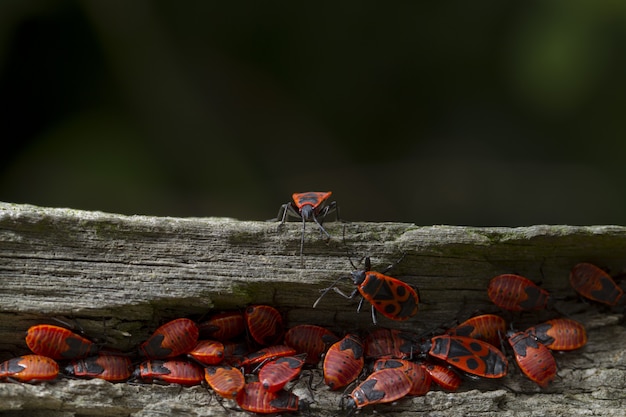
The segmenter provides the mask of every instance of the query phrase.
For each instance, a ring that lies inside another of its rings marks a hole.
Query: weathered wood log
[[[465,381],[459,393],[434,392],[378,408],[391,416],[408,416],[420,411],[429,416],[576,415],[622,416],[626,407],[626,332],[621,324],[622,314],[579,301],[568,285],[568,272],[576,262],[590,261],[617,273],[626,268],[626,228],[615,226],[538,226],[515,228],[485,228],[383,223],[326,223],[332,238],[328,243],[313,227],[306,230],[304,268],[299,264],[300,223],[290,223],[279,233],[275,222],[238,221],[224,218],[163,218],[121,215],[0,203],[0,361],[27,352],[23,335],[29,326],[55,318],[78,323],[85,332],[113,347],[130,351],[164,321],[180,316],[198,317],[209,312],[242,307],[251,303],[269,303],[284,313],[288,327],[302,323],[319,324],[340,332],[373,328],[368,310],[357,315],[355,304],[330,291],[314,310],[312,306],[321,289],[352,270],[348,256],[355,262],[369,254],[375,269],[381,269],[404,256],[389,274],[418,287],[423,302],[415,319],[396,323],[379,315],[379,325],[426,333],[477,311],[494,310],[485,293],[488,280],[499,273],[516,272],[538,281],[556,297],[556,310],[586,324],[590,343],[578,351],[556,355],[560,370],[556,381],[543,391],[524,378],[514,366],[502,381]],[[89,416],[170,415],[229,416],[233,411],[213,400],[204,388],[122,384],[112,384],[104,381],[62,379],[52,383],[35,384],[0,383],[0,411],[2,415]],[[340,408],[341,393],[330,392],[321,385],[311,396],[304,380],[293,390],[311,403],[311,416],[346,415]],[[550,311],[513,317],[513,324],[520,328],[556,314]],[[346,279],[342,287],[349,291],[352,284]]]

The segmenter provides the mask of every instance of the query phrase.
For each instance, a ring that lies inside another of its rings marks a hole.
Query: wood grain
[[[156,218],[0,203],[0,361],[25,352],[24,333],[29,326],[56,318],[79,324],[85,333],[109,345],[125,350],[132,349],[164,321],[181,316],[196,318],[211,312],[242,307],[251,303],[270,303],[283,312],[288,326],[303,323],[321,324],[339,332],[372,327],[368,306],[358,315],[355,301],[346,300],[331,291],[314,310],[312,306],[321,289],[352,270],[348,256],[355,262],[371,255],[374,269],[380,270],[404,256],[389,274],[418,287],[422,301],[416,318],[398,324],[379,315],[379,325],[427,333],[477,311],[493,311],[486,294],[488,279],[501,273],[518,273],[539,282],[555,296],[557,310],[587,324],[589,344],[579,351],[556,355],[560,370],[556,381],[543,391],[524,379],[515,368],[500,382],[466,380],[460,393],[435,392],[377,409],[391,416],[408,416],[420,412],[428,416],[456,416],[623,415],[626,408],[626,331],[621,323],[621,307],[610,311],[579,301],[568,285],[569,268],[581,261],[592,262],[616,274],[626,269],[626,228],[618,226],[535,226],[515,228],[489,228],[446,226],[419,226],[414,224],[330,222],[324,225],[333,238],[327,242],[312,226],[306,229],[304,268],[299,265],[300,223],[289,223],[279,234],[276,222],[245,221],[223,218]],[[230,416],[233,410],[225,409],[203,388],[138,385],[64,379],[53,383],[35,385],[0,383],[0,411],[2,415],[91,416],[136,416],[153,415]],[[311,403],[311,415],[325,416],[346,415],[339,407],[340,395],[319,387],[313,400],[303,380],[293,390]],[[508,317],[518,329],[555,315],[554,310],[538,314]],[[351,283],[346,279],[341,288],[351,291]]]

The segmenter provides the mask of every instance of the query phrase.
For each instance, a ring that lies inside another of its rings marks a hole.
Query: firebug
[[[53,325],[43,324],[30,327],[27,332],[26,339],[26,343],[31,351],[36,354],[46,356],[56,360],[82,358],[96,353],[99,347],[89,340],[65,328]]]
[[[555,377],[557,372],[556,362],[550,350],[545,346],[537,341],[537,339],[527,332],[519,332],[515,333],[511,332],[508,335],[508,341],[513,349],[515,359],[519,368],[528,378],[536,383],[544,389]]]
[[[423,344],[421,351],[426,352],[432,356],[441,359],[465,372],[475,375],[487,378],[501,378],[507,374],[508,361],[499,349],[488,343],[477,339],[461,336],[443,335],[433,337],[431,340]]]
[[[491,279],[488,288],[488,295],[492,302],[499,307],[505,310],[514,311],[525,311],[545,309],[551,302],[551,297],[548,291],[540,287],[529,279],[519,275],[513,274],[502,274]]]
[[[66,374],[78,377],[89,378],[97,378],[112,382],[120,382],[125,381],[131,377],[132,373],[132,365],[129,356],[100,353],[101,354],[80,359],[74,359],[66,366],[64,370]]]
[[[196,324],[192,320],[185,318],[180,318],[171,321],[161,326],[144,342],[140,345],[139,350],[140,354],[145,357],[151,359],[162,359],[175,357],[187,353],[194,348],[197,342],[199,334],[199,330]]]
[[[280,342],[284,334],[283,320],[279,311],[273,307],[268,305],[251,305],[246,308],[244,315],[248,330],[251,337],[260,345],[267,346]]]
[[[574,320],[566,318],[556,318],[528,328],[526,332],[531,335],[548,348],[552,350],[562,351],[578,349],[586,344],[587,340],[587,336],[585,328],[583,324]]]
[[[223,398],[234,400],[239,392],[243,389],[245,382],[244,376],[239,369],[226,365],[222,365],[220,366],[207,366],[205,369],[205,380],[214,391]]]
[[[155,382],[168,383],[174,383],[185,386],[200,385],[204,378],[204,370],[195,364],[187,361],[174,359],[164,360],[153,359],[141,363],[135,370],[133,374],[133,378],[140,379],[147,383]]]
[[[306,222],[313,220],[318,226],[321,232],[330,240],[330,234],[323,228],[322,223],[326,216],[330,213],[337,210],[336,202],[327,203],[327,199],[331,196],[332,192],[305,192],[301,193],[295,193],[291,196],[293,201],[282,205],[279,211],[277,218],[280,222],[279,229],[283,226],[288,216],[302,219],[302,229],[300,251],[301,264],[303,264],[303,254],[304,238]]]
[[[302,408],[302,404],[296,395],[286,391],[282,390],[276,392],[272,392],[265,390],[260,382],[249,382],[239,392],[236,397],[237,404],[244,410],[255,413],[262,414],[268,414],[286,412],[297,412]]]
[[[623,291],[615,282],[608,273],[590,263],[579,263],[573,267],[570,273],[570,283],[574,290],[587,299],[611,306],[615,305],[619,302],[623,295]]]
[[[372,306],[372,319],[374,324],[377,324],[376,310],[389,319],[399,321],[403,321],[408,319],[416,314],[418,310],[419,297],[417,291],[411,286],[398,279],[383,274],[388,271],[391,267],[387,268],[383,273],[379,272],[371,271],[371,262],[369,257],[365,257],[365,269],[361,270],[357,270],[351,273],[351,278],[353,282],[357,287],[348,295],[341,291],[336,285],[339,280],[344,277],[338,278],[332,285],[324,290],[313,306],[314,309],[320,301],[331,289],[348,299],[354,298],[358,292],[361,296],[361,300],[357,309],[359,311],[364,299],[368,301]]]
[[[340,339],[331,331],[321,326],[307,324],[303,324],[292,327],[285,333],[284,342],[286,345],[295,349],[297,353],[302,353],[306,354],[305,364],[316,364],[320,361],[321,355],[328,349],[326,348]]]
[[[1,363],[0,364],[0,380],[10,379],[22,382],[31,382],[46,381],[55,379],[59,372],[59,367],[56,361],[48,357],[40,355],[24,355],[22,356],[13,358]]]
[[[363,369],[364,364],[363,345],[361,340],[356,334],[347,334],[344,338],[333,344],[328,350],[324,358],[323,369],[325,383],[329,386],[331,390],[336,390],[349,384],[357,378]]]

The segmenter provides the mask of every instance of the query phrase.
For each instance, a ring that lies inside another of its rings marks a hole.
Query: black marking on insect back
[[[92,357],[94,358],[88,358],[79,362],[83,368],[83,372],[91,375],[100,374],[104,372],[105,370],[101,365],[97,363],[97,357]]]
[[[458,336],[462,336],[469,337],[472,332],[474,331],[475,327],[471,325],[464,325],[462,326],[456,327],[454,330],[454,334]]]
[[[355,359],[360,359],[363,355],[363,347],[361,343],[357,340],[351,337],[346,337],[348,338],[344,338],[339,347],[340,351],[348,350],[352,350]]]
[[[147,342],[147,343],[143,348],[148,357],[158,358],[161,357],[167,357],[172,351],[172,349],[161,347],[162,343],[166,335],[160,334],[156,334],[151,337]]]
[[[152,361],[151,365],[151,369],[152,373],[160,375],[166,375],[171,373],[171,370],[165,366],[165,362],[163,361]]]
[[[589,293],[598,300],[602,300],[607,303],[612,304],[616,303],[620,295],[617,289],[615,282],[611,279],[602,275],[599,279],[600,286],[602,287],[598,290],[592,291]]]
[[[91,346],[90,344],[87,344],[81,339],[69,336],[65,340],[65,342],[68,347],[69,348],[60,354],[64,358],[71,359],[79,357],[83,357],[88,354]]]
[[[379,382],[375,378],[370,380],[366,381],[361,385],[359,390],[354,394],[358,398],[362,394],[366,397],[363,399],[359,398],[361,404],[366,400],[369,402],[373,402],[382,400],[386,395],[384,391],[374,389],[375,385]]]
[[[296,396],[287,391],[278,391],[276,397],[269,402],[270,406],[274,407],[281,410],[290,410],[296,408]]]
[[[285,362],[286,362],[289,368],[293,369],[297,368],[301,366],[302,362],[293,357],[282,357],[277,359],[276,363],[279,364]]]
[[[472,357],[472,358],[466,360],[465,363],[465,367],[470,370],[474,371],[480,367],[480,365],[476,358]]]
[[[437,338],[434,343],[432,342],[425,342],[423,351],[430,351],[431,354],[435,356],[447,356],[448,351],[450,343],[451,338]],[[427,347],[430,343],[430,348]]]
[[[448,357],[452,358],[461,357],[474,356],[476,350],[474,346],[470,347],[474,350],[472,351],[468,350],[468,348],[462,343],[454,339],[448,339],[451,340],[450,348],[448,353]]]
[[[25,366],[20,364],[19,362],[24,358],[22,357],[16,357],[16,358],[9,359],[7,368],[6,368],[8,372],[14,374],[22,372],[26,367]]]
[[[531,286],[527,286],[524,290],[527,296],[525,300],[519,302],[519,306],[527,310],[539,308],[545,306],[547,302],[547,298],[545,294],[539,287],[533,285]]]
[[[553,327],[551,323],[543,323],[538,325],[534,326],[534,335],[538,341],[545,345],[549,345],[554,343],[555,339],[546,333]]]
[[[485,374],[496,375],[502,375],[506,374],[508,365],[505,358],[501,357],[494,352],[490,352],[487,356],[483,358],[486,368]]]
[[[394,292],[388,281],[373,273],[367,273],[366,278],[361,287],[361,293],[366,294],[376,300],[382,301],[391,300],[395,300],[396,297]]]

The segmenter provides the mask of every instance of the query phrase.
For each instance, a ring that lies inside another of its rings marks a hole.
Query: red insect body
[[[284,332],[283,321],[280,312],[273,307],[266,305],[251,305],[246,308],[244,316],[250,334],[255,341],[261,345],[267,346],[281,342]]]
[[[412,382],[411,388],[406,395],[415,396],[425,395],[430,389],[432,379],[430,375],[422,365],[411,361],[400,359],[379,359],[374,363],[373,370],[374,372],[382,369],[398,369],[404,372]]]
[[[492,314],[486,314],[473,317],[453,328],[448,330],[445,334],[470,337],[481,340],[491,344],[494,346],[500,346],[501,337],[506,334],[506,322],[502,317]]]
[[[118,382],[125,381],[131,377],[132,373],[132,366],[130,358],[126,356],[100,353],[102,354],[81,359],[76,359],[72,361],[65,367],[65,371],[68,375],[72,375],[78,377],[93,378],[97,378],[112,382]]]
[[[56,360],[82,358],[96,353],[98,348],[94,343],[79,335],[65,328],[53,325],[42,324],[30,327],[27,332],[26,339],[26,344],[33,353],[51,358]]]
[[[236,400],[239,406],[244,410],[255,413],[262,414],[266,414],[286,412],[295,412],[299,411],[300,407],[299,397],[289,392],[282,390],[275,392],[270,392],[264,389],[260,382],[251,382],[246,384],[242,390],[237,395]]]
[[[241,361],[235,364],[235,366],[244,367],[248,369],[251,369],[260,364],[266,361],[275,359],[281,357],[292,356],[296,354],[296,350],[285,345],[273,345],[251,353],[245,355]]]
[[[238,368],[224,365],[225,366],[209,366],[205,368],[205,380],[214,391],[223,398],[234,400],[239,392],[243,389],[245,382],[244,376]]]
[[[213,340],[202,340],[197,343],[196,346],[187,354],[203,364],[210,365],[215,365],[221,363],[224,357],[224,346],[221,342]]]
[[[298,354],[302,353],[306,354],[305,364],[317,364],[329,345],[338,341],[338,337],[331,331],[319,326],[306,324],[298,325],[288,330],[285,335],[284,340],[285,345],[289,346],[295,349]]]
[[[175,357],[187,353],[194,348],[198,340],[199,330],[196,324],[191,320],[184,318],[180,318],[171,321],[158,328],[145,342],[140,345],[139,350],[140,354],[147,358],[154,359],[162,359]]]
[[[360,384],[352,391],[347,405],[350,409],[355,407],[359,409],[365,406],[382,403],[389,403],[404,397],[410,392],[412,386],[412,382],[409,376],[402,369],[394,368],[388,368],[374,372],[367,377],[367,379]]]
[[[509,335],[508,341],[513,349],[516,361],[519,367],[528,378],[544,388],[555,378],[557,370],[556,362],[550,350],[542,344],[537,341],[534,337],[526,332],[517,332]]]
[[[199,324],[200,335],[206,338],[221,341],[226,341],[245,333],[245,322],[243,314],[237,311],[231,311],[213,315],[210,319]]]
[[[306,221],[314,220],[321,232],[330,240],[330,235],[323,227],[321,223],[329,213],[336,210],[336,202],[328,204],[327,201],[333,192],[305,192],[303,193],[294,193],[292,196],[293,202],[287,203],[282,205],[279,211],[277,219],[281,221],[279,228],[283,226],[287,217],[301,218],[302,222],[302,228],[300,254],[301,262],[303,264],[303,255],[304,237]]]
[[[48,357],[40,355],[24,355],[6,361],[0,364],[0,380],[7,379],[11,379],[23,382],[34,382],[52,380],[56,378],[59,372],[59,367],[56,361]]]
[[[264,388],[265,389],[270,392],[275,392],[281,390],[286,384],[294,379],[299,375],[303,365],[305,363],[303,359],[295,356],[288,356],[272,360],[264,364],[259,371],[258,378]]]
[[[460,336],[442,335],[433,337],[430,342],[423,347],[421,351],[427,351],[432,356],[445,361],[468,373],[487,378],[500,378],[506,375],[508,363],[502,352],[492,345],[486,342],[476,339]]]
[[[573,267],[570,273],[570,283],[574,290],[587,299],[611,306],[615,305],[619,302],[623,295],[623,291],[607,273],[593,264],[587,263],[579,263]]]
[[[494,277],[490,282],[488,288],[488,295],[492,302],[502,309],[512,311],[525,311],[545,309],[551,301],[550,295],[546,290],[539,287],[535,283],[528,279],[519,275],[511,274],[504,274]]]
[[[199,385],[204,378],[204,371],[200,367],[193,363],[181,360],[169,359],[171,360],[149,360],[141,363],[135,371],[133,375],[147,383],[154,382],[174,383],[187,386]]]
[[[458,374],[448,367],[437,364],[430,363],[426,363],[422,365],[430,375],[433,381],[439,385],[444,390],[453,392],[458,389],[462,381],[461,377]]]
[[[343,387],[356,380],[363,368],[364,362],[363,349],[363,345],[359,337],[353,334],[347,334],[344,338],[332,345],[327,352],[324,359],[323,368],[325,383],[329,386],[331,390],[336,390]]]
[[[552,350],[557,350],[561,351],[578,349],[586,344],[587,340],[587,336],[584,325],[574,320],[565,318],[557,318],[531,327],[525,331],[537,339],[542,344]]]
[[[314,308],[330,289],[334,289],[338,293],[347,298],[352,298],[358,293],[372,305],[372,318],[375,325],[376,323],[375,310],[392,320],[403,321],[408,319],[416,314],[418,310],[419,298],[417,292],[414,288],[400,280],[383,274],[379,272],[371,271],[371,262],[369,257],[366,257],[365,262],[366,266],[364,270],[357,270],[351,273],[351,279],[356,287],[350,295],[346,295],[334,285],[326,289],[314,304]]]
[[[369,333],[364,340],[364,350],[366,358],[382,358],[411,359],[414,353],[414,345],[409,338],[402,337],[405,333],[399,330],[383,328],[377,328]]]

